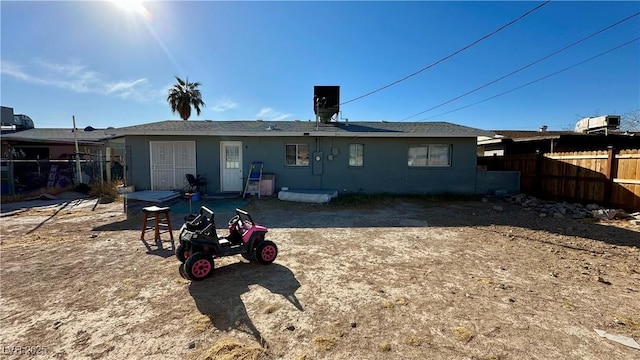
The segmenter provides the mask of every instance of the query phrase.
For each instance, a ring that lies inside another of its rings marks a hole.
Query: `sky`
[[[640,1],[552,1],[492,35],[486,36],[540,5],[544,1],[391,1],[321,1],[248,2],[240,1],[90,1],[0,1],[1,26],[1,58],[0,105],[14,108],[15,113],[30,115],[38,128],[71,128],[74,116],[78,127],[121,127],[181,118],[167,104],[167,92],[178,77],[199,83],[205,105],[199,117],[194,110],[189,121],[215,120],[314,121],[313,90],[316,85],[340,86],[340,121],[443,121],[488,130],[535,130],[546,124],[549,130],[570,130],[581,117],[623,113],[640,109]],[[520,71],[516,71],[630,16],[628,20]]]

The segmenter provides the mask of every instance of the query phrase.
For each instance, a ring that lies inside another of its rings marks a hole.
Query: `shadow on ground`
[[[143,213],[142,208],[150,206],[169,207],[172,226],[174,231],[179,229],[187,220],[188,214],[197,214],[202,206],[206,206],[216,214],[216,222],[218,229],[226,228],[227,221],[234,215],[236,208],[245,208],[247,204],[245,200],[232,198],[234,199],[213,199],[195,202],[190,207],[187,200],[183,199],[175,199],[169,202],[159,203],[143,201],[128,201],[124,206],[127,219],[99,226],[92,229],[94,231],[110,231],[133,230],[142,230]]]
[[[242,294],[249,292],[249,285],[260,285],[274,294],[282,296],[288,300],[290,304],[300,311],[304,311],[303,307],[298,300],[295,293],[301,285],[291,270],[284,266],[274,263],[270,265],[263,265],[244,262],[239,262],[215,269],[212,277],[204,281],[193,281],[189,286],[189,291],[194,300],[199,312],[209,317],[213,326],[220,331],[237,330],[242,331],[252,336],[261,346],[266,347],[267,343],[248,315],[246,307],[241,298]]]
[[[626,228],[618,226],[610,226],[592,219],[570,219],[540,218],[536,212],[523,210],[518,206],[501,203],[504,208],[503,212],[492,210],[492,203],[485,203],[478,201],[428,201],[406,197],[396,199],[390,198],[366,203],[337,206],[331,204],[307,204],[281,201],[276,198],[250,199],[212,199],[208,202],[197,202],[198,206],[192,204],[191,211],[197,211],[202,204],[213,208],[219,229],[225,228],[227,220],[232,216],[235,207],[241,207],[249,211],[257,222],[271,229],[366,228],[388,227],[397,228],[436,227],[477,227],[506,225],[548,232],[552,234],[580,237],[619,246],[640,247],[640,232],[637,226]],[[52,218],[62,209],[71,210],[76,207],[90,205],[95,209],[99,205],[96,199],[78,199],[36,200],[18,203],[2,204],[2,213],[3,221],[11,221],[10,217],[30,208],[41,207],[58,207],[59,209]],[[130,201],[122,206],[126,214],[126,219],[94,227],[92,231],[105,231],[142,230],[142,207],[160,204],[142,201]],[[176,199],[172,202],[160,206],[171,206],[171,219],[175,236],[189,213],[189,205],[186,199]]]
[[[494,204],[477,201],[437,202],[414,201],[405,199],[355,207],[332,207],[328,205],[314,205],[282,202],[274,199],[249,201],[245,209],[249,210],[256,222],[271,229],[286,228],[308,229],[329,228],[374,228],[381,227],[402,228],[425,227],[480,227],[496,225],[514,226],[534,230],[544,231],[554,234],[573,236],[600,241],[617,246],[631,246],[640,247],[640,231],[614,226],[608,226],[593,219],[549,218],[540,218],[536,212],[523,210],[518,206],[501,203],[505,211],[496,211],[491,208]],[[126,221],[117,222],[97,227],[92,230],[98,231],[113,231],[141,229],[142,211],[139,205],[139,211],[131,211]],[[234,214],[216,212],[216,219],[219,229],[224,228],[227,220]],[[184,215],[171,212],[171,218],[176,231],[185,222]]]

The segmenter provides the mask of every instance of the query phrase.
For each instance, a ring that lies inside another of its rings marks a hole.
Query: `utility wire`
[[[548,4],[552,0],[546,0],[546,1],[538,5],[517,18],[504,25],[490,33],[482,37],[468,45],[441,59],[421,69],[402,78],[384,86],[375,90],[369,92],[365,94],[349,100],[342,103],[339,105],[344,105],[368,96],[390,87],[418,74],[454,56],[484,40],[492,36],[522,19],[535,11]]]
[[[454,109],[450,111],[425,119],[419,121],[426,121],[433,118],[438,117],[457,111],[494,99],[533,84],[540,81],[556,75],[566,71],[590,61],[621,48],[630,44],[636,41],[640,40],[640,36],[634,39],[617,46],[606,51],[575,64],[542,77],[507,91],[490,97],[474,103]]]
[[[640,15],[640,11],[621,20],[598,31],[567,46],[518,69],[511,72],[503,76],[485,84],[447,101],[423,111],[410,116],[399,121],[404,121],[435,109],[473,93],[488,86],[517,73],[536,64],[572,47],[593,37],[618,25]]]

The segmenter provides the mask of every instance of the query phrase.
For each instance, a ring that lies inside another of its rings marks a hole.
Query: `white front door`
[[[243,188],[243,183],[242,146],[242,142],[234,141],[221,141],[221,160],[220,164],[221,170],[221,192],[241,192]]]
[[[196,150],[195,141],[150,141],[151,188],[153,190],[165,190],[184,189],[188,184],[185,174],[190,173],[196,175]]]

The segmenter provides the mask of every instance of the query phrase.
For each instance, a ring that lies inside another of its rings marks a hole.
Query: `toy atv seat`
[[[183,263],[180,268],[181,275],[190,280],[202,280],[210,276],[214,266],[214,259],[222,256],[240,255],[252,262],[256,262],[267,265],[273,262],[278,254],[277,246],[271,241],[265,239],[267,228],[256,224],[247,212],[236,208],[236,214],[228,223],[228,235],[224,237],[218,237],[215,222],[215,214],[209,208],[202,206],[196,218],[187,222],[181,228],[179,238],[180,243],[176,248],[176,257]]]
[[[215,226],[214,213],[203,205],[201,208],[199,213],[193,220],[185,222],[180,232],[180,237],[184,234],[191,240],[194,236],[203,240],[211,239],[213,237],[217,238]]]

